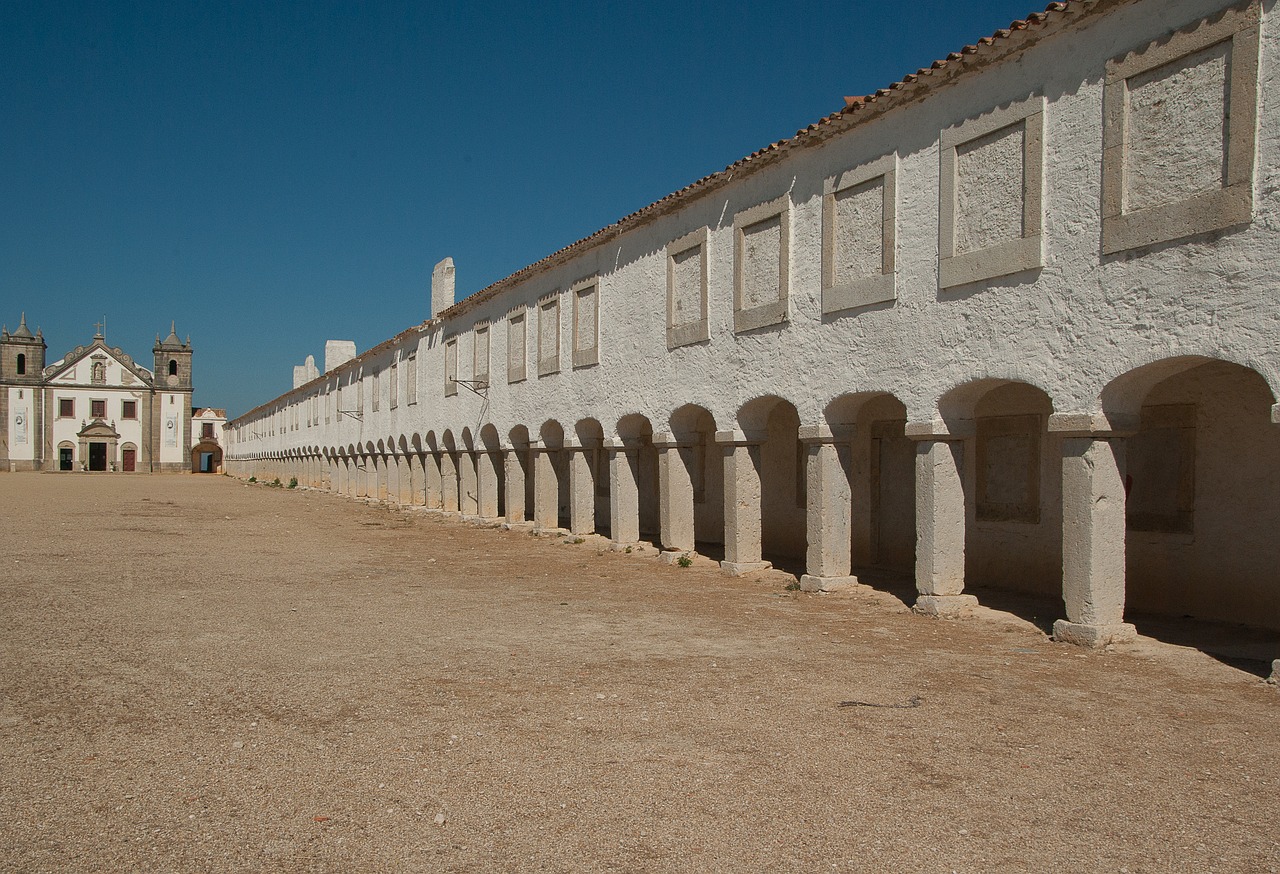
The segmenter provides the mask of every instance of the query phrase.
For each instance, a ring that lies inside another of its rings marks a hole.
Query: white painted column
[[[457,512],[459,508],[459,480],[457,466],[457,459],[454,453],[449,451],[442,451],[440,455],[441,469],[441,507],[446,512]]]
[[[565,451],[569,454],[568,463],[570,502],[570,533],[583,535],[595,533],[595,481],[591,463],[594,445],[585,445],[577,440],[565,438]]]
[[[480,450],[476,453],[477,475],[477,499],[478,503],[477,514],[484,519],[493,519],[498,517],[499,493],[499,464],[501,464],[501,455],[495,451]]]
[[[658,451],[660,540],[663,549],[690,553],[695,550],[694,494],[688,456],[694,448],[690,445],[681,445],[669,432],[655,435],[654,444]]]
[[[1126,527],[1124,477],[1124,441],[1093,436],[1069,436],[1062,440],[1063,528],[1063,596],[1067,619],[1054,622],[1054,638],[1092,648],[1135,638],[1136,627],[1123,621],[1125,597],[1125,543]]]
[[[807,488],[806,527],[807,537],[806,572],[800,579],[801,588],[806,591],[831,591],[856,585],[858,581],[851,573],[851,548],[852,492],[850,477],[852,447],[849,433],[835,434],[825,425],[800,427],[799,433],[806,455],[805,475]]]
[[[554,464],[553,450],[549,450],[539,442],[531,442],[532,461],[534,466],[534,524],[537,529],[559,529],[559,506],[558,479]]]
[[[459,476],[459,509],[464,516],[476,516],[479,512],[477,462],[476,454],[472,451],[460,450],[458,454]]]
[[[428,452],[423,455],[424,477],[424,500],[426,509],[438,510],[443,508],[443,500],[442,496],[443,488],[441,465],[442,452]]]
[[[503,451],[504,462],[505,502],[506,519],[508,523],[525,523],[526,492],[525,494],[526,480],[525,467],[521,460],[521,453],[526,450],[518,448],[508,448]]]
[[[929,615],[953,615],[978,603],[973,596],[964,594],[966,513],[963,485],[963,441],[952,435],[922,434],[909,423],[906,434],[916,440],[916,584],[919,595],[914,610]]]
[[[724,536],[725,558],[720,564],[725,573],[736,576],[770,567],[770,562],[762,561],[762,510],[760,462],[760,439],[750,439],[741,431],[716,431],[715,440],[721,447],[724,469]]]
[[[612,541],[621,544],[634,544],[640,540],[639,519],[639,501],[638,478],[639,451],[638,441],[631,439],[612,438],[604,441],[610,464],[610,516]]]

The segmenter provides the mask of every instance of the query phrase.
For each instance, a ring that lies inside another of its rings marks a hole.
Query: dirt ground
[[[787,591],[781,573],[731,580],[704,563],[686,569],[581,543],[471,525],[304,490],[275,489],[222,477],[16,474],[0,476],[5,573],[0,574],[0,869],[7,871],[1112,871],[1247,872],[1280,870],[1280,691],[1202,651],[1146,640],[1111,651],[1088,652],[1050,641],[1035,624],[988,608],[957,622],[914,617],[892,593],[870,590],[819,596]]]

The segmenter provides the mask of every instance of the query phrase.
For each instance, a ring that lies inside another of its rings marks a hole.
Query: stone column
[[[413,501],[411,456],[401,455],[398,458],[398,489],[397,500],[402,505],[410,505]]]
[[[499,474],[500,455],[497,451],[481,450],[476,453],[477,473],[477,514],[484,519],[498,518]]]
[[[760,459],[760,437],[749,437],[741,431],[716,431],[715,440],[721,447],[724,469],[724,536],[725,558],[720,565],[725,572],[735,576],[771,567],[770,562],[762,561],[762,517]]]
[[[559,503],[558,479],[554,464],[553,450],[547,448],[539,442],[530,442],[534,472],[534,522],[537,529],[557,529],[559,525],[558,507]]]
[[[658,451],[660,539],[663,549],[685,552],[693,552],[695,548],[694,500],[693,485],[686,456],[693,450],[692,444],[680,444],[670,432],[655,435],[654,444]]]
[[[611,438],[604,441],[604,447],[608,453],[610,468],[610,509],[611,541],[621,544],[634,544],[640,540],[639,519],[639,491],[638,487],[639,441],[634,439]]]
[[[446,450],[440,453],[441,469],[441,487],[442,509],[446,512],[457,512],[459,508],[459,481],[456,456],[454,452]]]
[[[428,452],[423,454],[424,480],[424,494],[425,508],[433,510],[442,509],[443,505],[442,493],[443,489],[441,466],[441,452]]]
[[[852,447],[850,434],[842,432],[838,437],[825,425],[800,427],[799,433],[806,455],[807,502],[806,511],[806,527],[807,537],[806,572],[800,579],[801,588],[806,591],[831,591],[856,585],[858,581],[851,573],[851,545],[852,491],[850,479]]]
[[[1067,619],[1054,622],[1054,639],[1095,648],[1136,637],[1134,625],[1124,623],[1126,526],[1123,440],[1094,436],[1068,436],[1062,440],[1063,530],[1063,595]]]
[[[477,461],[476,454],[471,451],[463,450],[458,453],[459,475],[459,509],[464,516],[478,516],[479,510]]]
[[[584,443],[566,437],[565,449],[569,454],[568,462],[570,501],[570,531],[574,534],[584,535],[595,533],[595,479],[591,464],[594,440]]]
[[[504,460],[505,506],[507,523],[521,523],[525,521],[526,492],[525,494],[526,478],[525,468],[520,456],[525,450],[518,448],[508,448],[503,451]]]
[[[408,483],[410,496],[409,501],[410,505],[421,506],[424,502],[424,488],[422,458],[421,454],[415,452],[408,457]]]
[[[964,594],[966,513],[963,479],[964,446],[960,436],[937,433],[938,427],[932,423],[918,426],[908,423],[906,434],[916,440],[916,584],[919,595],[914,610],[927,615],[953,615],[977,604],[976,597]]]

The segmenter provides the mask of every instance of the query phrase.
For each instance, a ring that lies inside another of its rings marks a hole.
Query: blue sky
[[[841,107],[843,94],[866,94],[1043,6],[1021,0],[917,0],[905,3],[333,3],[58,3],[0,2],[0,320],[15,328],[21,311],[45,332],[51,361],[92,337],[94,323],[106,315],[108,340],[149,365],[154,338],[174,321],[195,346],[195,403],[240,414],[290,388],[292,367],[310,353],[321,363],[325,338],[353,339],[361,351],[428,317],[431,265],[448,255],[458,264],[458,295],[463,297]]]

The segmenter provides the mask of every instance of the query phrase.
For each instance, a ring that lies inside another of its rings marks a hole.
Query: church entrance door
[[[125,472],[134,472],[136,468],[136,450],[130,448],[122,449],[122,470]]]
[[[59,471],[71,471],[73,468],[73,456],[74,450],[70,447],[61,447],[59,450]]]
[[[107,454],[107,444],[104,442],[91,442],[89,445],[89,471],[107,471],[107,466],[106,458]]]

